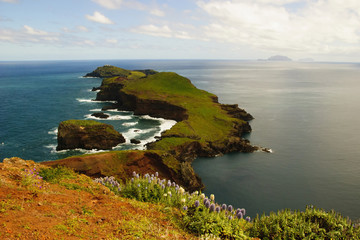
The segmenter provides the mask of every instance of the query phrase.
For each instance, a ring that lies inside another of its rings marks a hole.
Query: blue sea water
[[[87,119],[89,115],[108,103],[89,101],[95,98],[95,93],[90,91],[92,87],[100,85],[101,79],[80,77],[106,63],[129,69],[145,69],[150,68],[160,71],[174,71],[189,78],[197,87],[217,94],[221,103],[237,103],[256,118],[250,122],[253,132],[246,136],[253,144],[271,148],[273,153],[258,152],[249,154],[235,153],[215,158],[200,158],[194,161],[193,166],[205,184],[207,194],[214,193],[218,202],[245,208],[250,216],[286,208],[303,210],[306,205],[314,205],[328,210],[333,209],[354,219],[360,218],[360,123],[360,97],[358,93],[360,88],[360,63],[317,63],[184,60],[100,60],[96,61],[6,62],[0,62],[0,159],[16,156],[37,161],[51,160],[81,153],[83,151],[53,151],[56,144],[56,129],[60,121],[71,119]],[[139,138],[145,142],[150,140],[170,122],[146,117],[136,116],[129,112],[107,112],[115,120],[104,120],[129,137]],[[118,149],[135,148],[128,143]]]

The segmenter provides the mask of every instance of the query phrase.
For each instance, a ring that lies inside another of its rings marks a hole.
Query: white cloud
[[[44,36],[48,35],[48,33],[44,31],[38,30],[35,29],[27,25],[24,25],[25,32],[28,34],[33,35]]]
[[[150,9],[150,14],[155,15],[153,16],[164,17],[165,15],[165,13],[159,9],[152,9],[151,11]]]
[[[103,24],[114,24],[111,20],[99,12],[97,11],[95,11],[93,15],[86,15],[86,18],[91,21]]]
[[[92,1],[102,6],[103,7],[110,9],[117,9],[121,8],[123,4],[123,0],[94,0]]]
[[[203,26],[203,39],[214,39],[223,42],[229,42],[241,45],[249,45],[255,48],[266,50],[290,51],[299,52],[303,51],[317,53],[335,53],[349,51],[356,49],[360,50],[360,1],[353,0],[345,1],[332,0],[324,1],[319,1],[271,0],[260,0],[228,1],[212,0],[207,2],[201,1],[197,2],[198,6],[210,16],[210,23]],[[302,2],[302,7],[296,11],[291,11],[283,4],[296,3]]]

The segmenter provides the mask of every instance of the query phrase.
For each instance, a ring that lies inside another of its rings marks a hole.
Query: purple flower
[[[168,180],[167,185],[169,187],[171,187],[171,182],[172,181]]]
[[[206,197],[203,201],[204,206],[208,200]]]
[[[199,207],[199,201],[197,199],[194,204],[196,208]]]
[[[220,207],[218,205],[215,209],[215,210],[218,214],[220,211]]]
[[[233,206],[231,205],[229,205],[227,210],[230,212],[234,211],[233,210]]]
[[[237,218],[239,219],[243,218],[243,215],[241,211],[239,211],[236,215]]]
[[[176,183],[174,181],[172,184],[172,187],[175,187],[176,185]]]
[[[221,208],[224,212],[227,208],[227,205],[226,204],[222,204]]]
[[[159,175],[158,171],[157,173],[156,171],[155,176],[158,177]]]
[[[246,214],[246,210],[243,208],[239,210],[242,212],[243,216],[247,215]]]
[[[232,216],[229,216],[228,219],[231,220],[232,220]]]
[[[134,183],[134,178],[131,178],[131,182]]]
[[[210,201],[206,201],[205,206],[206,208],[210,208]]]
[[[189,209],[187,208],[189,207],[185,206],[184,205],[183,210],[187,211]]]
[[[140,187],[140,184],[136,185],[139,187]]]
[[[211,212],[214,212],[215,210],[215,205],[216,204],[212,203],[209,208],[210,213]]]
[[[135,177],[137,176],[136,172],[134,171],[133,170],[132,176]]]
[[[249,222],[251,222],[251,219],[248,215],[245,220]]]

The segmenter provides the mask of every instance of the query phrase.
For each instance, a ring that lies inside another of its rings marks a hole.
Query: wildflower
[[[136,178],[140,179],[138,178],[140,177],[139,174],[136,174]]]
[[[233,206],[231,205],[229,205],[227,210],[230,212],[234,211],[233,210]]]
[[[210,198],[213,202],[215,198],[214,194],[213,193],[212,195],[211,193]]]
[[[196,208],[199,207],[199,201],[197,199],[194,204]]]
[[[248,215],[245,220],[248,222],[251,222],[251,219]]]
[[[205,198],[205,194],[203,193],[199,196],[203,199]]]
[[[182,200],[181,198],[181,203],[185,203],[186,201],[187,200],[183,198]]]
[[[151,179],[148,179],[148,183],[150,184],[151,183]]]
[[[176,183],[174,182],[172,182],[172,187],[175,187],[176,185]]]
[[[243,216],[247,215],[246,214],[246,210],[243,208],[239,210],[242,212]]]
[[[228,219],[231,220],[232,220],[232,216],[229,216]]]
[[[224,212],[227,208],[227,205],[226,204],[222,204],[221,210],[222,209]]]
[[[211,212],[214,212],[215,210],[215,205],[216,204],[212,203],[209,208],[210,213]]]
[[[218,205],[215,209],[215,210],[218,214],[220,211],[220,207]]]
[[[169,190],[168,194],[171,198],[172,195],[171,190],[170,192]]]
[[[165,197],[167,197],[167,194],[165,193],[162,195]]]
[[[164,190],[165,189],[165,185],[161,184],[161,188]]]
[[[117,190],[118,190],[119,193],[121,191],[121,187],[119,186]]]
[[[134,171],[133,170],[132,176],[135,177],[137,176],[136,172]]]
[[[194,194],[197,195],[200,193],[197,191],[195,191]]]
[[[187,211],[189,209],[187,208],[189,207],[185,206],[184,205],[183,210]]]
[[[141,185],[140,184],[136,185],[140,188]]]
[[[206,208],[210,208],[210,201],[206,201],[205,206]]]
[[[239,219],[243,218],[243,215],[241,211],[239,211],[236,215],[237,218]]]
[[[157,173],[156,171],[155,176],[158,177],[159,175],[158,171]]]
[[[131,182],[134,183],[134,178],[131,178]]]
[[[181,187],[179,189],[179,193],[182,194],[186,191]]]
[[[203,201],[204,206],[208,200],[206,197]]]
[[[167,185],[169,187],[171,187],[171,182],[172,181],[168,180]]]

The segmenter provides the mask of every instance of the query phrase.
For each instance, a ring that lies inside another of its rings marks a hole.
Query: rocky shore
[[[48,165],[66,165],[72,167],[76,170],[91,176],[103,176],[111,174],[122,179],[129,177],[132,171],[143,172],[139,169],[159,171],[163,176],[175,181],[189,189],[200,189],[204,187],[200,179],[195,173],[191,164],[198,156],[211,157],[232,152],[252,152],[264,149],[251,145],[249,141],[241,137],[246,133],[252,132],[249,122],[253,117],[235,104],[220,104],[216,95],[196,88],[189,80],[175,73],[159,73],[153,70],[132,71],[110,66],[105,66],[97,69],[85,76],[94,76],[105,77],[98,89],[96,100],[105,101],[116,101],[116,104],[110,107],[122,110],[132,111],[136,114],[141,115],[145,114],[154,117],[176,120],[177,124],[170,129],[164,132],[158,140],[147,145],[147,151],[127,151],[98,154],[94,156],[78,156],[46,163]],[[107,164],[113,160],[115,165],[111,167]]]

